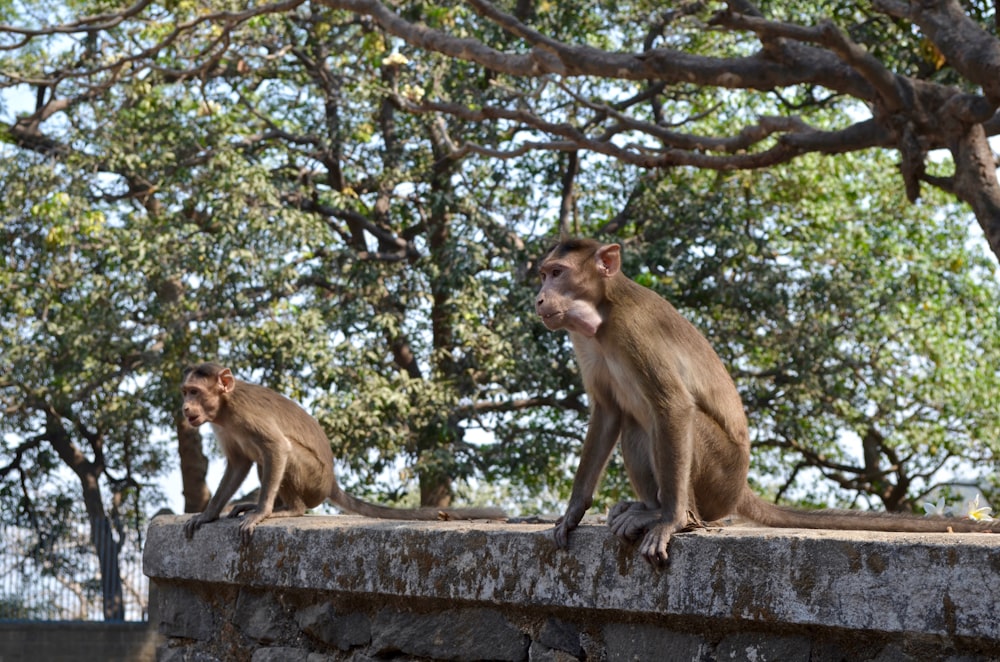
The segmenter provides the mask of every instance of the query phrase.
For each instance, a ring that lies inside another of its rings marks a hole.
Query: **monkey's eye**
[[[556,269],[552,269],[550,273],[553,278],[558,277],[562,272],[562,270],[558,268],[554,268]]]

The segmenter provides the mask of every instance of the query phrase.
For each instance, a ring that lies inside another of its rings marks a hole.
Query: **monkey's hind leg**
[[[649,528],[662,520],[662,509],[649,509],[644,503],[632,501],[624,501],[618,503],[609,511],[608,524],[614,534],[625,542],[634,544]],[[687,523],[676,532],[689,532],[709,527],[693,510],[687,510]]]
[[[245,513],[259,510],[260,506],[259,501],[247,501],[234,504],[228,512],[227,517],[236,518]],[[285,505],[280,495],[274,502],[273,511],[276,512],[289,509]],[[301,515],[306,510],[303,503]],[[270,516],[282,516],[273,514]]]
[[[638,500],[618,502],[609,512],[607,523],[612,532],[624,542],[631,544],[641,539],[649,528],[663,519],[659,501],[659,486],[652,465],[650,437],[633,417],[625,416],[622,423],[620,443],[627,473]]]
[[[246,512],[256,510],[258,504],[251,502],[239,503],[233,506],[228,513],[227,517],[233,518],[237,517]]]
[[[233,517],[239,507],[239,513],[245,513],[240,526],[241,537],[244,543],[249,543],[258,524],[268,518],[293,517],[304,515],[307,509],[305,503],[300,499],[293,499],[291,505],[282,504],[272,509],[260,504],[241,504],[233,509],[229,516]]]
[[[632,544],[641,538],[651,526],[661,521],[662,517],[662,509],[650,509],[646,504],[636,501],[624,501],[616,504],[609,512],[607,522],[612,532],[624,542]]]

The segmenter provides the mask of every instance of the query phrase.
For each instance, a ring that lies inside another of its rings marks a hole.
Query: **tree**
[[[974,386],[995,382],[991,274],[944,215],[940,190],[927,187],[925,205],[902,207],[891,194],[889,152],[846,141],[840,156],[795,141],[832,139],[863,96],[826,96],[812,85],[760,93],[708,80],[708,52],[788,81],[795,64],[780,59],[783,47],[851,90],[878,96],[827,52],[782,38],[760,53],[730,29],[704,30],[693,7],[654,27],[650,42],[670,36],[692,52],[667,68],[660,52],[608,61],[661,63],[659,79],[515,76],[515,56],[468,47],[473,60],[422,53],[390,35],[417,37],[412,26],[423,19],[428,45],[443,50],[463,31],[488,44],[505,39],[506,16],[483,22],[463,5],[405,8],[396,20],[374,3],[351,4],[350,11],[297,2],[243,8],[143,3],[108,13],[100,2],[46,8],[42,18],[7,15],[0,87],[32,91],[35,105],[8,122],[0,168],[5,196],[0,333],[0,400],[4,409],[0,483],[5,515],[26,518],[83,503],[100,517],[155,502],[154,482],[169,454],[153,432],[171,429],[179,442],[187,511],[200,510],[207,499],[203,439],[178,416],[177,385],[184,364],[211,357],[304,403],[329,431],[347,487],[394,501],[414,487],[426,506],[471,496],[471,482],[504,483],[524,509],[554,510],[564,499],[588,408],[564,337],[547,332],[531,315],[531,262],[558,229],[624,239],[637,277],[670,297],[707,332],[735,373],[751,410],[763,487],[780,498],[816,501],[866,499],[905,509],[964,460],[992,467],[994,430]],[[521,4],[520,18],[583,47],[572,66],[594,65],[597,49],[622,50],[635,40],[625,30],[608,32],[608,10]],[[878,40],[902,27],[877,20],[850,33],[855,41],[896,46],[885,60],[903,69],[911,40]],[[561,46],[540,40],[530,56],[555,68]],[[731,132],[747,141],[688,141],[696,131],[708,136]],[[689,85],[667,85],[685,66],[702,78]],[[74,467],[76,486],[56,485],[61,465]],[[628,489],[614,470],[604,500]],[[726,127],[776,127],[767,137]],[[943,186],[945,178],[924,173],[912,180]],[[809,466],[830,480],[814,490]],[[797,106],[798,119],[766,119]],[[862,454],[842,449],[844,438],[856,439]],[[492,434],[493,444],[474,439],[477,427]],[[59,502],[57,492],[88,496]],[[621,17],[644,8],[623,4]],[[879,114],[858,127],[881,126]]]
[[[497,156],[537,149],[566,151],[591,150],[646,168],[693,167],[722,171],[769,168],[809,153],[834,154],[883,148],[895,150],[907,197],[917,200],[923,184],[946,191],[971,206],[994,253],[1000,255],[1000,185],[988,139],[1000,130],[1000,49],[994,5],[978,1],[938,0],[929,3],[877,0],[870,9],[843,2],[754,4],[739,0],[715,11],[696,2],[668,10],[640,1],[620,5],[614,12],[597,8],[583,19],[576,7],[518,2],[512,15],[485,0],[470,0],[474,15],[463,5],[411,6],[397,12],[378,0],[323,0],[323,5],[371,17],[382,29],[416,47],[479,65],[463,82],[468,91],[485,83],[506,90],[495,99],[464,105],[455,86],[427,95],[425,71],[417,67],[411,80],[393,75],[400,87],[394,101],[412,112],[446,113],[470,122],[495,124],[494,136],[507,136],[505,152],[471,139],[445,144],[456,159],[470,150]],[[221,8],[188,13],[180,7],[172,24],[158,21],[145,0],[127,9],[58,21],[51,11],[39,25],[0,26],[4,50],[23,49],[60,34],[81,38],[64,68],[7,74],[8,84],[26,83],[38,88],[37,111],[10,127],[11,136],[25,146],[46,147],[37,125],[70,101],[55,104],[45,95],[74,79],[87,79],[86,94],[95,94],[146,63],[173,80],[219,75],[224,67],[240,68],[232,37],[242,26],[272,14],[294,17],[304,0],[295,0],[234,11]],[[701,121],[735,106],[762,90],[774,100],[775,114],[745,117],[725,135],[701,132]],[[106,36],[132,22],[154,26],[137,50]],[[205,45],[191,60],[167,65],[156,58],[184,51],[186,40]],[[933,150],[948,151],[952,169],[927,158]],[[839,118],[835,127],[811,121],[832,112]]]
[[[940,0],[924,3],[878,0],[868,9],[849,3],[764,3],[760,8],[744,0],[733,1],[714,11],[698,2],[667,10],[641,2],[628,3],[605,15],[612,36],[594,31],[584,40],[572,26],[579,14],[576,8],[518,2],[513,15],[484,0],[469,0],[477,15],[453,6],[449,19],[420,24],[421,17],[396,11],[378,0],[327,0],[325,4],[372,16],[383,29],[415,46],[479,64],[497,77],[497,84],[534,78],[538,85],[524,85],[504,103],[468,107],[447,98],[423,97],[405,102],[413,112],[443,112],[467,120],[511,127],[507,153],[520,153],[523,149],[590,150],[647,168],[692,167],[721,171],[770,168],[812,152],[826,155],[882,148],[896,150],[906,195],[915,202],[924,185],[947,191],[972,208],[994,253],[1000,258],[1000,194],[995,159],[987,139],[1000,131],[1000,46],[993,3]],[[769,92],[775,102],[775,114],[744,118],[726,134],[701,132],[703,120],[759,91]],[[927,157],[932,150],[946,150],[951,159],[951,172]],[[839,114],[833,129],[810,119],[832,110]],[[497,150],[467,141],[456,149],[498,155]],[[608,81],[616,81],[617,93],[608,95]]]
[[[151,403],[139,395],[129,367],[143,353],[144,329],[127,318],[128,311],[114,305],[115,298],[137,296],[132,283],[119,279],[131,260],[127,232],[106,229],[106,217],[82,204],[79,182],[63,177],[24,153],[4,167],[4,193],[9,205],[3,228],[4,243],[9,249],[0,272],[3,285],[0,297],[0,402],[3,406],[4,460],[0,468],[0,499],[14,523],[40,531],[66,525],[67,516],[83,513],[91,527],[91,539],[103,568],[104,616],[113,621],[124,617],[118,570],[118,546],[128,522],[134,520],[137,496],[148,468],[162,461],[162,453],[144,444],[152,429]],[[70,470],[77,480],[76,490],[65,490],[63,478],[51,475],[60,464]],[[109,297],[108,285],[118,283]]]

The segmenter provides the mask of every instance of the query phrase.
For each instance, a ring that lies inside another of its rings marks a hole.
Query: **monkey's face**
[[[599,274],[586,263],[579,260],[565,259],[546,259],[539,268],[542,284],[535,301],[536,312],[549,330],[565,329],[571,332],[577,332],[592,338],[603,321],[595,303],[601,299],[601,286]]]
[[[189,424],[195,428],[207,422],[215,422],[223,402],[223,391],[214,381],[190,375],[181,385],[181,390],[183,398],[183,413]]]
[[[559,268],[554,268],[541,274],[542,284],[537,296],[535,304],[536,313],[541,317],[542,321],[549,330],[558,330],[564,328],[566,323],[566,315],[573,301],[561,291],[556,283],[557,279],[565,273]]]

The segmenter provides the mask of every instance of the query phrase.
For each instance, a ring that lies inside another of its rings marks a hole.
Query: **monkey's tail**
[[[495,508],[436,508],[426,507],[410,509],[389,507],[373,504],[357,498],[342,490],[339,485],[335,484],[329,497],[332,502],[342,509],[363,516],[384,519],[413,520],[431,521],[438,520],[466,520],[479,519],[502,520],[507,519],[508,515],[501,509]]]
[[[840,509],[807,510],[775,505],[760,498],[747,487],[741,496],[737,508],[737,513],[759,524],[780,528],[795,528],[903,532],[918,533],[953,532],[1000,532],[1000,520],[984,521],[933,516],[927,517],[909,514],[846,510]]]

